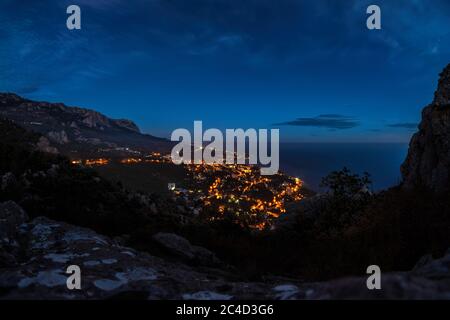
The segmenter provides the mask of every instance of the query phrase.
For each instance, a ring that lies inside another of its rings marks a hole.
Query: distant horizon
[[[316,191],[321,189],[319,186],[322,179],[333,171],[342,170],[345,166],[354,173],[361,174],[366,171],[371,175],[374,191],[380,191],[396,185],[401,181],[401,164],[405,161],[408,149],[408,144],[400,143],[301,143],[287,144],[285,143],[280,145],[280,170],[290,175],[299,177],[304,181],[306,185]]]

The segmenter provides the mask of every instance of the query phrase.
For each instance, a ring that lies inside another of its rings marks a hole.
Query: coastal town
[[[244,164],[203,164],[184,164],[185,174],[183,181],[175,181],[167,186],[175,199],[182,201],[191,209],[193,213],[212,221],[224,219],[228,219],[245,227],[261,230],[271,227],[274,220],[286,212],[286,204],[301,201],[305,196],[303,181],[298,178],[288,176],[280,172],[274,175],[268,176],[261,175],[259,166]],[[113,159],[104,158],[72,160],[72,164],[90,167],[105,166],[113,162],[119,163],[123,165],[148,164],[172,164],[170,154],[162,154],[158,152],[152,152],[145,156]]]

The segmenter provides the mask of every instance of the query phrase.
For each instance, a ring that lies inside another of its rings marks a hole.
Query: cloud
[[[336,114],[324,114],[316,117],[308,118],[298,118],[292,121],[289,121],[276,124],[275,125],[301,126],[304,127],[318,127],[325,128],[333,130],[337,130],[350,129],[359,126],[359,122],[352,118],[347,116]]]
[[[391,124],[387,125],[388,127],[392,128],[396,128],[413,129],[417,129],[418,125],[417,123],[394,123],[396,124]]]

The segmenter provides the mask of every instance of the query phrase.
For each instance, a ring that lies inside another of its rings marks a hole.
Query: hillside
[[[98,112],[88,109],[67,106],[61,103],[53,103],[32,101],[10,93],[0,93],[0,117],[9,119],[21,126],[39,133],[46,137],[51,143],[60,152],[71,157],[106,156],[124,156],[138,152],[163,151],[170,150],[170,142],[164,139],[141,133],[136,124],[130,120],[118,119],[111,119]]]

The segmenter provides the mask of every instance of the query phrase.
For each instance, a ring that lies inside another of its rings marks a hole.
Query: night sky
[[[281,128],[281,141],[318,142],[407,142],[420,119],[420,110],[432,100],[439,72],[450,62],[450,0],[383,0],[358,1],[317,0],[311,1],[267,0],[69,0],[0,0],[0,91],[14,92],[31,99],[58,102],[95,109],[111,117],[132,119],[147,133],[167,137],[176,128],[192,128],[194,120],[204,120],[204,128]],[[80,5],[82,12],[82,31],[69,31],[66,27],[66,7],[71,4]],[[382,30],[369,31],[366,27],[366,7],[371,4],[380,5],[382,12]]]

